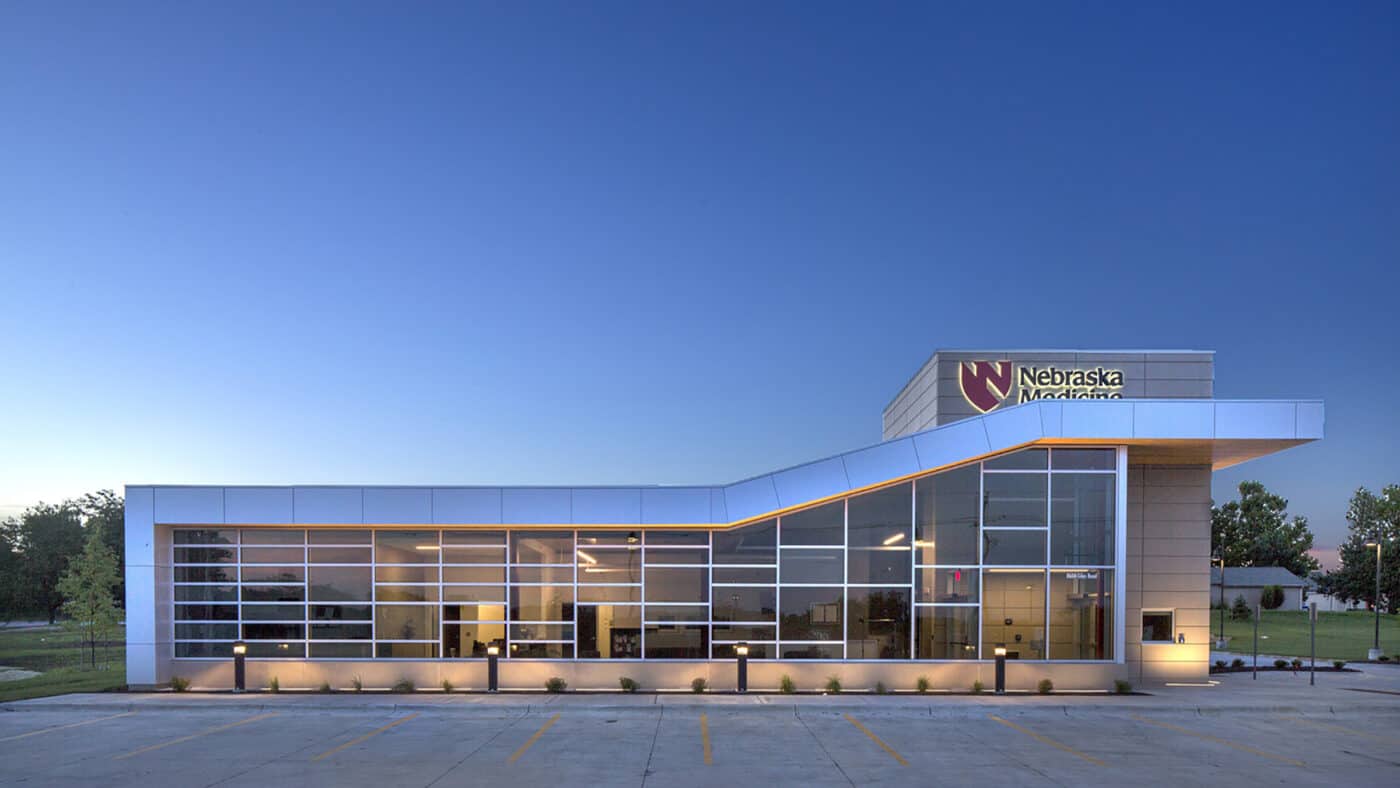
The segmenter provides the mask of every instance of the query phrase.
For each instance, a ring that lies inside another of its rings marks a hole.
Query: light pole
[[[1005,695],[1005,666],[1007,650],[1004,643],[997,643],[994,649],[995,663],[995,694],[1000,695]]]
[[[1368,654],[1368,660],[1378,660],[1382,655],[1379,642],[1380,623],[1381,569],[1381,542],[1365,543],[1365,547],[1374,547],[1376,551],[1376,565],[1374,607],[1374,636],[1373,647]]]
[[[747,662],[749,651],[749,647],[747,643],[740,643],[735,646],[735,651],[737,658],[737,691],[740,693],[746,693],[747,689]]]
[[[495,644],[491,644],[487,646],[488,669],[488,691],[493,693],[498,691],[498,672],[499,646]]]
[[[1216,643],[1217,650],[1225,650],[1227,643],[1225,637],[1225,593],[1224,578],[1225,560],[1223,556],[1212,560],[1212,563],[1218,563],[1220,568],[1219,618],[1219,631]]]
[[[234,693],[241,693],[245,691],[245,660],[247,649],[246,642],[239,640],[232,644],[232,651],[234,658]]]

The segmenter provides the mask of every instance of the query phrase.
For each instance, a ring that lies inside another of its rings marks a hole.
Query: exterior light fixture
[[[737,691],[744,694],[747,690],[747,662],[749,651],[749,647],[747,643],[742,642],[735,645],[735,652],[737,656]]]
[[[498,691],[498,662],[500,649],[498,645],[493,643],[487,646],[488,668],[488,691],[493,693]]]
[[[629,532],[627,536],[626,540],[628,544],[637,544],[640,540],[640,539],[636,532]]]
[[[997,643],[994,649],[995,661],[995,694],[1000,695],[1005,695],[1005,666],[1007,649],[1004,643]]]
[[[1380,541],[1365,543],[1365,547],[1370,548],[1374,547],[1376,551],[1376,566],[1375,595],[1373,604],[1375,625],[1373,646],[1368,653],[1368,660],[1377,660],[1383,655],[1379,644],[1380,618],[1381,574],[1381,557],[1382,547]]]
[[[233,642],[232,649],[234,660],[234,693],[241,693],[245,691],[246,678],[245,671],[245,659],[247,651],[247,644],[241,640]]]

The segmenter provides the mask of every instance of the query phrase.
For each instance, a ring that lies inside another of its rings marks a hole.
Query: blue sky
[[[1328,440],[1216,475],[1218,496],[1243,478],[1260,478],[1312,519],[1320,544],[1336,542],[1351,489],[1400,482],[1400,374],[1395,363],[1400,204],[1400,11],[1395,4],[836,4],[419,4],[83,4],[48,3],[0,10],[0,515],[100,487],[143,482],[681,483],[727,481],[879,440],[881,408],[935,347],[1185,347],[1217,350],[1217,397],[1326,397]]]

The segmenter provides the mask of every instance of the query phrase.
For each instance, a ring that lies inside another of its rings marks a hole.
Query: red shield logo
[[[965,399],[981,413],[985,413],[999,406],[1010,393],[1012,381],[1012,362],[1007,360],[993,362],[985,361],[964,362],[960,363],[959,383]]]

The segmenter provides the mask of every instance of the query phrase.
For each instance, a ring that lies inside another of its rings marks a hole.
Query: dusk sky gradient
[[[318,483],[523,484],[727,482],[879,441],[881,409],[936,347],[1192,348],[1217,350],[1216,397],[1326,398],[1327,440],[1215,474],[1218,500],[1243,478],[1259,478],[1311,519],[1320,546],[1337,543],[1351,490],[1400,482],[1400,314],[1400,3],[1123,4],[539,3],[52,3],[0,6],[0,514],[125,483]]]

